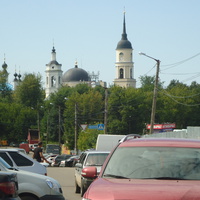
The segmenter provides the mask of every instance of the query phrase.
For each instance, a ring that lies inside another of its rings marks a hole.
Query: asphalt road
[[[57,180],[61,185],[63,192],[63,194],[65,198],[65,200],[81,200],[82,198],[80,194],[76,194],[75,191],[75,187],[74,172],[74,168],[72,167],[48,167],[47,170],[47,175]]]

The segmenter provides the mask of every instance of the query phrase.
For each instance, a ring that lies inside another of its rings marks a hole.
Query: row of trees
[[[39,128],[43,141],[50,142],[58,142],[60,134],[61,142],[66,144],[69,149],[74,149],[75,141],[75,131],[77,131],[77,139],[78,149],[82,150],[95,147],[96,139],[98,134],[103,134],[103,131],[91,129],[82,130],[80,124],[94,125],[104,123],[105,107],[105,88],[98,86],[93,88],[85,84],[80,84],[75,87],[61,87],[58,92],[53,94],[47,99],[45,99],[45,92],[42,87],[41,76],[34,74],[26,74],[15,91],[10,90],[6,85],[1,73],[0,76],[0,139],[6,139],[9,141],[21,142],[27,140],[27,133],[29,128]],[[107,89],[108,95],[107,124],[107,134],[121,134],[125,135],[134,133],[139,134],[147,133],[146,126],[150,121],[153,93],[155,78],[148,76],[140,76],[141,88],[122,88],[117,86],[113,86]],[[198,117],[200,113],[200,85],[194,81],[190,86],[173,79],[165,89],[163,83],[159,83],[155,121],[157,123],[176,123],[177,128],[185,128],[188,126],[199,126],[199,122]]]

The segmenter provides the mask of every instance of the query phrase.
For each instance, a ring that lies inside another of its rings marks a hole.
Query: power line
[[[180,102],[174,98],[176,97],[174,96],[169,94],[165,91],[159,91],[161,92],[165,95],[172,99],[172,100],[178,104],[179,104],[190,107],[199,106],[200,106],[200,104],[188,104]],[[178,97],[181,98],[185,98],[183,97]],[[190,96],[186,97],[189,98],[189,97]],[[200,95],[199,93],[198,95]],[[177,96],[176,98],[178,98]],[[196,95],[197,97],[197,94]]]
[[[165,65],[161,65],[161,67],[167,67],[169,68],[162,69],[162,71],[170,69],[184,63],[200,55],[200,53],[198,53],[193,56],[179,62],[178,62],[171,64]]]

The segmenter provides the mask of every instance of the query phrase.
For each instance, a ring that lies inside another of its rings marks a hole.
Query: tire
[[[81,189],[76,182],[75,180],[75,193],[80,193],[81,191]]]
[[[38,198],[31,196],[20,196],[21,200],[38,200]]]
[[[83,197],[83,196],[86,191],[86,190],[83,185],[81,181],[81,186],[80,191],[81,189],[80,194],[81,192],[81,197]]]

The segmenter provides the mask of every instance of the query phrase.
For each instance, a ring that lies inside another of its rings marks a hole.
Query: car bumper
[[[40,200],[64,200],[66,199],[62,196],[64,195],[46,195],[42,197],[41,196]]]

